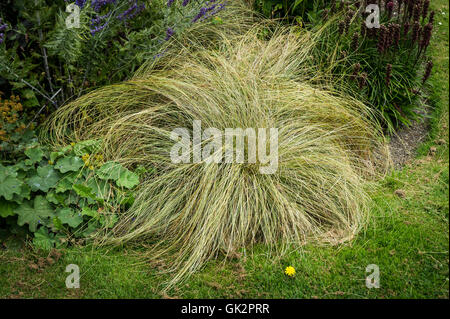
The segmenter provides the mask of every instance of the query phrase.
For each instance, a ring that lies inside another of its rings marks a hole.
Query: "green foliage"
[[[98,151],[102,141],[89,140],[67,146],[53,152],[38,144],[33,143],[24,151],[25,157],[14,165],[0,165],[0,224],[9,221],[13,218],[18,226],[26,227],[34,236],[33,242],[36,246],[44,249],[61,245],[69,236],[84,237],[101,228],[111,228],[118,220],[118,215],[133,202],[126,202],[124,198],[133,199],[132,189],[139,184],[139,178],[137,174],[130,171],[118,163],[112,162],[102,163],[102,155],[89,153]],[[96,159],[94,164],[89,158]],[[76,154],[85,154],[81,158]]]
[[[257,0],[254,4],[256,9],[267,17],[274,18],[281,18],[291,22],[294,21],[301,23],[305,17],[306,20],[308,14],[313,13],[318,7],[327,1],[321,0]]]
[[[93,88],[127,79],[142,63],[149,59],[154,59],[162,52],[167,40],[167,31],[169,27],[174,31],[173,38],[177,37],[193,23],[193,19],[206,4],[206,0],[192,1],[183,7],[180,0],[167,7],[167,0],[136,0],[137,9],[131,11],[132,16],[121,17],[133,5],[134,1],[119,0],[103,6],[96,11],[88,0],[80,10],[80,24],[77,28],[68,27],[66,21],[70,13],[66,12],[66,6],[70,3],[63,0],[35,0],[29,1],[21,0],[10,2],[6,5],[0,5],[0,16],[8,26],[4,40],[0,45],[0,91],[13,92],[27,99],[24,106],[37,111],[41,106],[47,114],[55,108]]]
[[[2,95],[0,91],[0,161],[10,161],[12,162],[26,155],[32,160],[38,161],[40,156],[39,152],[32,149],[28,150],[24,153],[24,149],[26,145],[35,140],[34,128],[35,124],[28,115],[32,115],[25,112],[21,101],[19,97],[12,94],[9,99],[2,99]]]
[[[401,124],[410,124],[411,119],[415,119],[418,115],[415,111],[419,106],[423,79],[426,79],[424,68],[426,63],[431,59],[426,54],[427,45],[423,45],[425,30],[428,18],[420,18],[419,31],[421,35],[418,39],[414,39],[412,28],[414,18],[408,15],[407,7],[403,6],[399,14],[390,17],[386,9],[381,8],[380,28],[367,28],[364,23],[365,17],[363,13],[363,8],[350,5],[341,7],[334,14],[329,6],[321,8],[319,18],[312,22],[313,26],[322,30],[315,53],[315,57],[324,69],[329,68],[333,59],[339,62],[333,65],[332,71],[334,75],[333,81],[339,90],[345,90],[357,98],[367,102],[380,114],[380,118],[391,131]],[[406,25],[410,25],[409,31],[405,32]]]
[[[300,1],[268,0],[261,0],[256,2],[258,8],[267,16],[284,18],[285,21],[296,23],[318,32],[317,44],[313,53],[315,65],[319,65],[324,72],[330,72],[334,75],[330,80],[339,91],[344,91],[367,103],[377,112],[382,122],[391,132],[402,124],[408,125],[419,116],[416,110],[420,107],[423,83],[430,74],[426,75],[426,65],[431,60],[427,55],[427,24],[433,25],[430,21],[431,10],[421,11],[416,18],[409,8],[414,2],[403,3],[400,12],[396,6],[390,14],[386,6],[380,4],[380,28],[366,28],[364,22],[366,18],[365,7],[358,2],[307,0]],[[414,35],[413,26],[417,19],[418,35]],[[396,41],[396,31],[399,37]]]

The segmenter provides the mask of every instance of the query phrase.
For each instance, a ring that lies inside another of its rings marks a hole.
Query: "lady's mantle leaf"
[[[60,178],[59,173],[55,170],[54,170],[52,166],[48,165],[43,167],[38,167],[37,171],[37,175],[30,178],[27,183],[30,186],[32,191],[42,190],[44,192],[48,192],[49,189],[55,187],[58,182]]]
[[[49,234],[45,227],[41,227],[36,233],[35,231],[35,236],[33,240],[33,243],[35,246],[44,250],[49,250],[54,247],[57,241],[54,237],[54,234]]]
[[[96,172],[97,176],[102,179],[106,180],[111,179],[115,181],[118,186],[123,187],[130,189],[139,184],[139,179],[138,175],[130,171],[119,164],[114,162],[107,162]]]
[[[13,194],[21,194],[21,189],[22,182],[17,177],[17,173],[7,167],[5,167],[0,164],[0,196],[3,196],[6,200],[10,200],[13,198]]]
[[[26,149],[24,153],[30,158],[26,160],[25,159],[25,163],[28,165],[31,165],[42,160],[44,153],[39,147],[34,147],[36,148],[30,148]]]
[[[84,166],[84,163],[82,159],[78,157],[74,156],[75,157],[65,157],[58,160],[55,166],[55,169],[59,170],[61,173],[65,173],[71,171],[77,171],[82,167]]]
[[[36,232],[38,224],[48,225],[50,219],[55,217],[54,210],[49,203],[43,196],[39,195],[34,198],[33,207],[30,200],[23,203],[17,208],[18,220],[18,225],[22,227],[25,223],[29,225],[29,230],[32,232]]]
[[[74,228],[80,225],[83,221],[82,215],[79,213],[70,208],[62,208],[64,209],[60,209],[56,212],[57,216],[63,224],[67,224],[71,227]]]

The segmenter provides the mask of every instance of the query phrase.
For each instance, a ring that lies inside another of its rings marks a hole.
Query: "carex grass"
[[[187,38],[169,44],[163,56],[144,65],[130,81],[98,89],[59,109],[48,122],[48,136],[53,143],[59,144],[88,139],[102,139],[104,158],[117,161],[128,167],[142,165],[152,170],[137,189],[134,203],[113,229],[100,232],[95,236],[98,244],[119,245],[129,242],[147,243],[150,258],[167,257],[170,262],[169,272],[173,272],[169,286],[178,282],[201,267],[207,260],[220,254],[227,255],[256,243],[263,243],[272,248],[273,253],[281,253],[287,245],[317,240],[335,243],[351,239],[366,223],[370,202],[365,191],[368,178],[376,173],[379,164],[385,164],[386,156],[381,131],[369,109],[357,100],[333,90],[327,81],[330,77],[319,70],[311,59],[310,49],[314,47],[317,35],[261,22],[251,27],[244,23],[232,32],[222,26],[208,29],[208,37],[196,37],[200,33],[193,30]],[[192,128],[193,121],[201,121],[202,125],[223,130],[227,128],[278,128],[278,168],[274,174],[261,174],[253,163],[173,163],[169,154],[175,142],[169,137],[175,128]]]

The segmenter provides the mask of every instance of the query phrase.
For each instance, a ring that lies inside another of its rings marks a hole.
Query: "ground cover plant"
[[[387,298],[406,297],[448,299],[448,73],[448,5],[438,0],[430,5],[435,13],[434,35],[439,41],[430,44],[426,55],[433,56],[435,72],[425,84],[423,92],[433,109],[429,140],[418,149],[419,158],[411,161],[400,171],[393,171],[384,177],[377,174],[377,165],[386,163],[381,153],[384,143],[374,108],[361,103],[352,86],[359,82],[335,72],[342,59],[327,60],[330,70],[310,57],[322,43],[322,36],[335,27],[341,16],[337,13],[335,20],[322,21],[323,7],[296,7],[314,14],[303,21],[307,24],[318,16],[325,26],[311,31],[280,27],[273,21],[251,26],[250,13],[243,20],[232,7],[205,24],[195,24],[190,27],[190,35],[164,42],[162,54],[146,62],[129,81],[96,90],[58,109],[37,137],[33,130],[37,117],[21,104],[27,100],[12,96],[1,100],[1,178],[0,217],[0,295],[10,297],[190,297]],[[277,122],[290,129],[281,130],[280,171],[276,176],[255,174],[259,166],[244,164],[201,165],[190,163],[178,167],[168,160],[169,134],[173,127],[192,127],[192,119],[201,117],[204,127],[251,126]],[[82,270],[81,289],[65,289],[65,266],[72,263],[78,264]],[[381,289],[367,289],[364,283],[366,265],[375,263],[381,267]],[[24,248],[22,234],[34,234]],[[295,275],[288,277],[283,271],[295,268]],[[199,223],[209,230],[207,236],[197,227]]]
[[[431,74],[433,62],[426,52],[432,38],[435,11],[431,10],[429,0],[409,1],[285,1],[289,12],[288,17],[298,17],[297,22],[308,27],[321,29],[321,33],[315,53],[315,57],[324,68],[330,70],[339,89],[343,89],[363,100],[379,112],[381,121],[391,132],[400,125],[407,124],[418,117],[423,97],[423,84]],[[380,28],[368,28],[365,21],[369,14],[364,11],[369,4],[378,4],[380,9]],[[272,10],[279,8],[271,1],[260,2],[272,4]]]
[[[1,37],[0,44],[0,90],[12,92],[23,97],[25,106],[49,113],[61,105],[96,87],[127,79],[146,59],[151,59],[162,53],[162,48],[168,39],[179,36],[190,25],[212,18],[224,8],[225,4],[220,0],[213,1],[197,0],[179,2],[163,0],[145,1],[111,0],[107,1],[89,0],[74,1],[79,11],[79,26],[73,27],[66,11],[66,6],[71,2],[62,0],[54,1],[41,0],[25,1],[8,1],[1,3],[0,30]]]
[[[82,93],[86,87],[86,78],[94,82],[93,87],[125,78],[139,64],[148,59],[156,59],[164,53],[163,47],[170,38],[176,38],[188,25],[205,23],[220,24],[220,20],[216,15],[225,7],[222,1],[189,1],[179,2],[153,1],[151,8],[144,3],[124,1],[77,1],[75,5],[80,9],[80,27],[71,29],[66,23],[65,3],[61,1],[48,5],[46,1],[37,0],[32,2],[16,2],[2,5],[0,25],[1,36],[0,47],[1,89],[10,93],[10,98],[0,92],[0,158],[2,185],[0,195],[2,225],[17,233],[28,234],[25,225],[34,237],[33,241],[39,246],[51,247],[60,246],[63,240],[67,244],[72,237],[84,238],[101,226],[112,227],[119,215],[133,200],[130,190],[139,183],[138,174],[145,172],[138,166],[135,174],[117,163],[104,161],[100,150],[101,140],[86,140],[52,149],[38,138],[36,128],[49,112]]]

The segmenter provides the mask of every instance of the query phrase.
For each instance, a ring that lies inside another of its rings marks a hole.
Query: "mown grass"
[[[432,95],[431,103],[435,106],[431,121],[432,127],[429,139],[419,147],[416,158],[409,163],[400,171],[396,171],[385,178],[371,195],[375,203],[371,224],[352,243],[336,247],[319,247],[311,245],[297,249],[277,260],[269,258],[267,249],[262,246],[238,256],[225,265],[222,260],[212,261],[178,287],[164,294],[159,293],[161,285],[168,277],[158,272],[166,267],[164,261],[145,263],[140,257],[142,250],[128,247],[111,250],[86,247],[70,248],[53,255],[47,260],[48,253],[34,251],[20,242],[6,241],[0,253],[0,297],[39,298],[153,298],[177,297],[182,298],[406,298],[449,298],[449,243],[448,206],[449,164],[448,136],[449,88],[448,82],[449,54],[448,18],[450,5],[445,0],[433,0],[433,7],[437,10],[434,37],[429,54],[434,58],[434,70],[430,83]],[[71,263],[79,265],[81,273],[80,289],[66,289],[64,268]],[[367,264],[377,264],[380,269],[380,289],[367,289],[365,285],[366,269]],[[287,278],[282,272],[287,265],[293,265],[297,271],[295,278]],[[394,194],[397,189],[403,190],[404,198]],[[430,151],[431,146],[436,148],[434,156]]]

